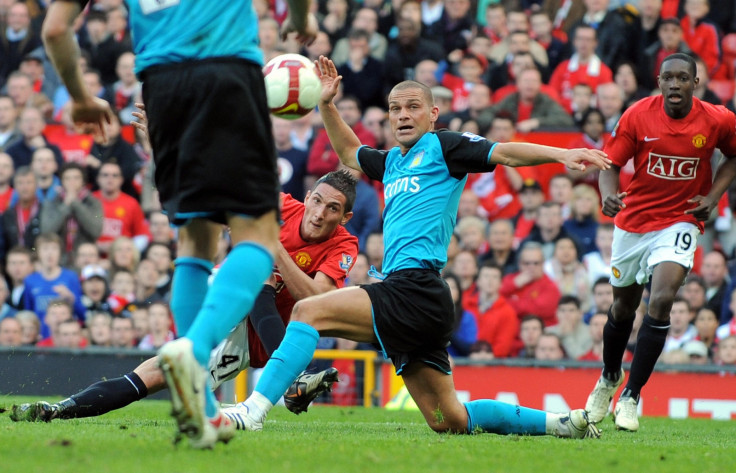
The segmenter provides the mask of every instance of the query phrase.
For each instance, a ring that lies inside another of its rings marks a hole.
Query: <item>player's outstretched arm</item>
[[[603,170],[609,169],[611,162],[602,151],[591,149],[567,149],[529,143],[498,143],[493,151],[491,158],[493,163],[514,167],[536,165],[548,163],[562,163],[569,169],[582,171],[586,169],[586,165],[591,165]]]
[[[333,101],[338,89],[342,76],[338,75],[336,68],[332,60],[321,55],[316,62],[317,72],[322,84],[322,92],[319,103],[319,109],[327,133],[331,143],[340,160],[344,165],[357,170],[361,170],[357,158],[357,150],[361,147],[361,142],[350,127],[341,117]]]
[[[696,196],[688,200],[688,203],[697,204],[694,208],[685,211],[686,214],[691,214],[695,216],[697,220],[702,221],[708,220],[713,210],[717,205],[724,192],[725,192],[736,177],[736,156],[732,156],[726,158],[722,164],[718,167],[715,178],[710,191],[707,196]]]
[[[82,12],[79,3],[72,1],[57,1],[50,4],[42,29],[42,37],[49,56],[72,99],[72,105],[71,116],[74,123],[86,133],[91,133],[102,137],[106,143],[107,138],[103,124],[112,122],[112,110],[107,102],[90,94],[83,81],[78,59],[80,55],[79,48],[74,35],[73,24],[75,18]]]

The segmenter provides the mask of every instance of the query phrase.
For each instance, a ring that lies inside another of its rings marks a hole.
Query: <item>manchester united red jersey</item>
[[[358,240],[342,226],[338,226],[333,235],[326,241],[319,243],[306,242],[301,238],[300,227],[305,211],[305,205],[287,194],[282,194],[283,198],[281,213],[283,223],[280,233],[280,241],[298,267],[310,277],[314,278],[317,272],[322,272],[333,280],[338,288],[343,287],[347,275],[358,253]],[[293,306],[296,302],[284,284],[276,268],[274,272],[277,279],[277,288],[276,305],[284,323],[288,324]],[[260,367],[264,366],[269,357],[256,335],[252,326],[249,321],[249,349],[252,367]]]
[[[627,205],[615,216],[615,224],[624,230],[635,233],[643,233],[660,230],[678,222],[690,222],[697,225],[703,232],[703,224],[684,211],[696,207],[687,200],[699,195],[705,196],[710,191],[712,182],[711,156],[717,147],[728,157],[736,155],[736,116],[724,107],[711,105],[694,98],[691,112],[683,119],[674,119],[665,114],[662,95],[643,99],[627,109],[621,118],[604,150],[616,166],[623,167],[630,158],[634,159],[634,176],[627,188],[620,190],[628,193],[623,202]]]

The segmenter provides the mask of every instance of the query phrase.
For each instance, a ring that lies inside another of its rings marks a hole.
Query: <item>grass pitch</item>
[[[536,473],[605,472],[709,472],[732,471],[736,461],[736,423],[698,419],[682,420],[643,417],[639,433],[616,432],[609,418],[602,423],[603,437],[597,440],[571,440],[548,437],[502,436],[487,434],[468,436],[437,435],[428,428],[418,412],[389,412],[382,409],[346,408],[314,406],[305,414],[296,417],[281,406],[271,412],[262,432],[240,432],[229,445],[218,444],[214,451],[194,451],[184,442],[173,446],[175,426],[168,414],[170,405],[162,401],[143,401],[100,417],[44,423],[13,423],[6,412],[0,415],[0,471],[4,473],[191,472],[218,473],[267,472],[366,472],[389,473],[412,472],[532,472]],[[35,399],[16,397],[0,397],[0,409]]]

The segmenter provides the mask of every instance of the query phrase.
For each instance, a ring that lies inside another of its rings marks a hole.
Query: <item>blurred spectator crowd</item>
[[[286,0],[253,0],[260,19],[259,37],[266,61],[282,53],[300,53],[314,60],[323,55],[333,58],[343,79],[336,107],[364,144],[386,150],[395,145],[386,113],[385,96],[394,84],[410,78],[430,86],[440,111],[437,127],[477,134],[494,141],[527,140],[562,146],[602,149],[622,112],[634,101],[658,93],[656,75],[663,58],[677,51],[695,56],[700,80],[694,94],[702,100],[735,109],[736,2],[727,0],[323,0],[312,2],[321,30],[315,42],[302,50],[294,40],[280,40],[279,28],[286,15]],[[117,116],[107,127],[108,143],[77,133],[69,117],[69,96],[49,62],[39,36],[48,0],[0,0],[0,256],[4,278],[0,278],[0,346],[156,348],[176,336],[168,304],[177,234],[161,210],[152,180],[154,169],[149,143],[129,125],[142,98],[123,0],[98,0],[76,23],[85,83],[94,94],[109,101]],[[538,168],[499,168],[491,173],[468,175],[444,275],[456,301],[456,329],[450,349],[455,357],[601,360],[603,327],[613,296],[609,276],[613,222],[601,214],[596,171],[574,172],[549,165]],[[671,311],[672,326],[661,362],[736,364],[736,258],[736,232],[728,193],[701,238],[695,265]],[[272,118],[282,190],[301,200],[318,177],[341,166],[315,111],[296,121]],[[358,237],[361,251],[350,274],[349,285],[376,283],[368,269],[380,271],[383,256],[381,184],[359,175],[358,196],[348,230]],[[218,259],[225,258],[229,246],[227,231],[223,231]],[[339,340],[324,339],[322,347],[356,348]],[[634,170],[622,169],[622,186]],[[647,312],[644,300],[637,321]]]

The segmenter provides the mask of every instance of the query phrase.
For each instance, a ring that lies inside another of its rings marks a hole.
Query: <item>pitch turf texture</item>
[[[387,473],[410,472],[533,472],[537,473],[576,472],[731,472],[736,464],[736,422],[688,419],[643,418],[639,433],[616,432],[610,418],[602,423],[603,437],[597,440],[571,440],[546,437],[504,436],[485,434],[469,436],[437,435],[428,428],[418,412],[389,412],[382,409],[346,408],[314,406],[308,412],[297,417],[282,407],[273,409],[262,432],[241,432],[227,445],[218,444],[213,451],[193,451],[184,442],[173,446],[174,423],[168,415],[169,405],[163,401],[143,401],[101,417],[45,423],[12,423],[6,411],[0,415],[0,472],[6,473],[189,472],[220,473],[265,472],[368,472]],[[32,400],[24,397],[0,397],[0,407],[9,409],[12,404]]]

